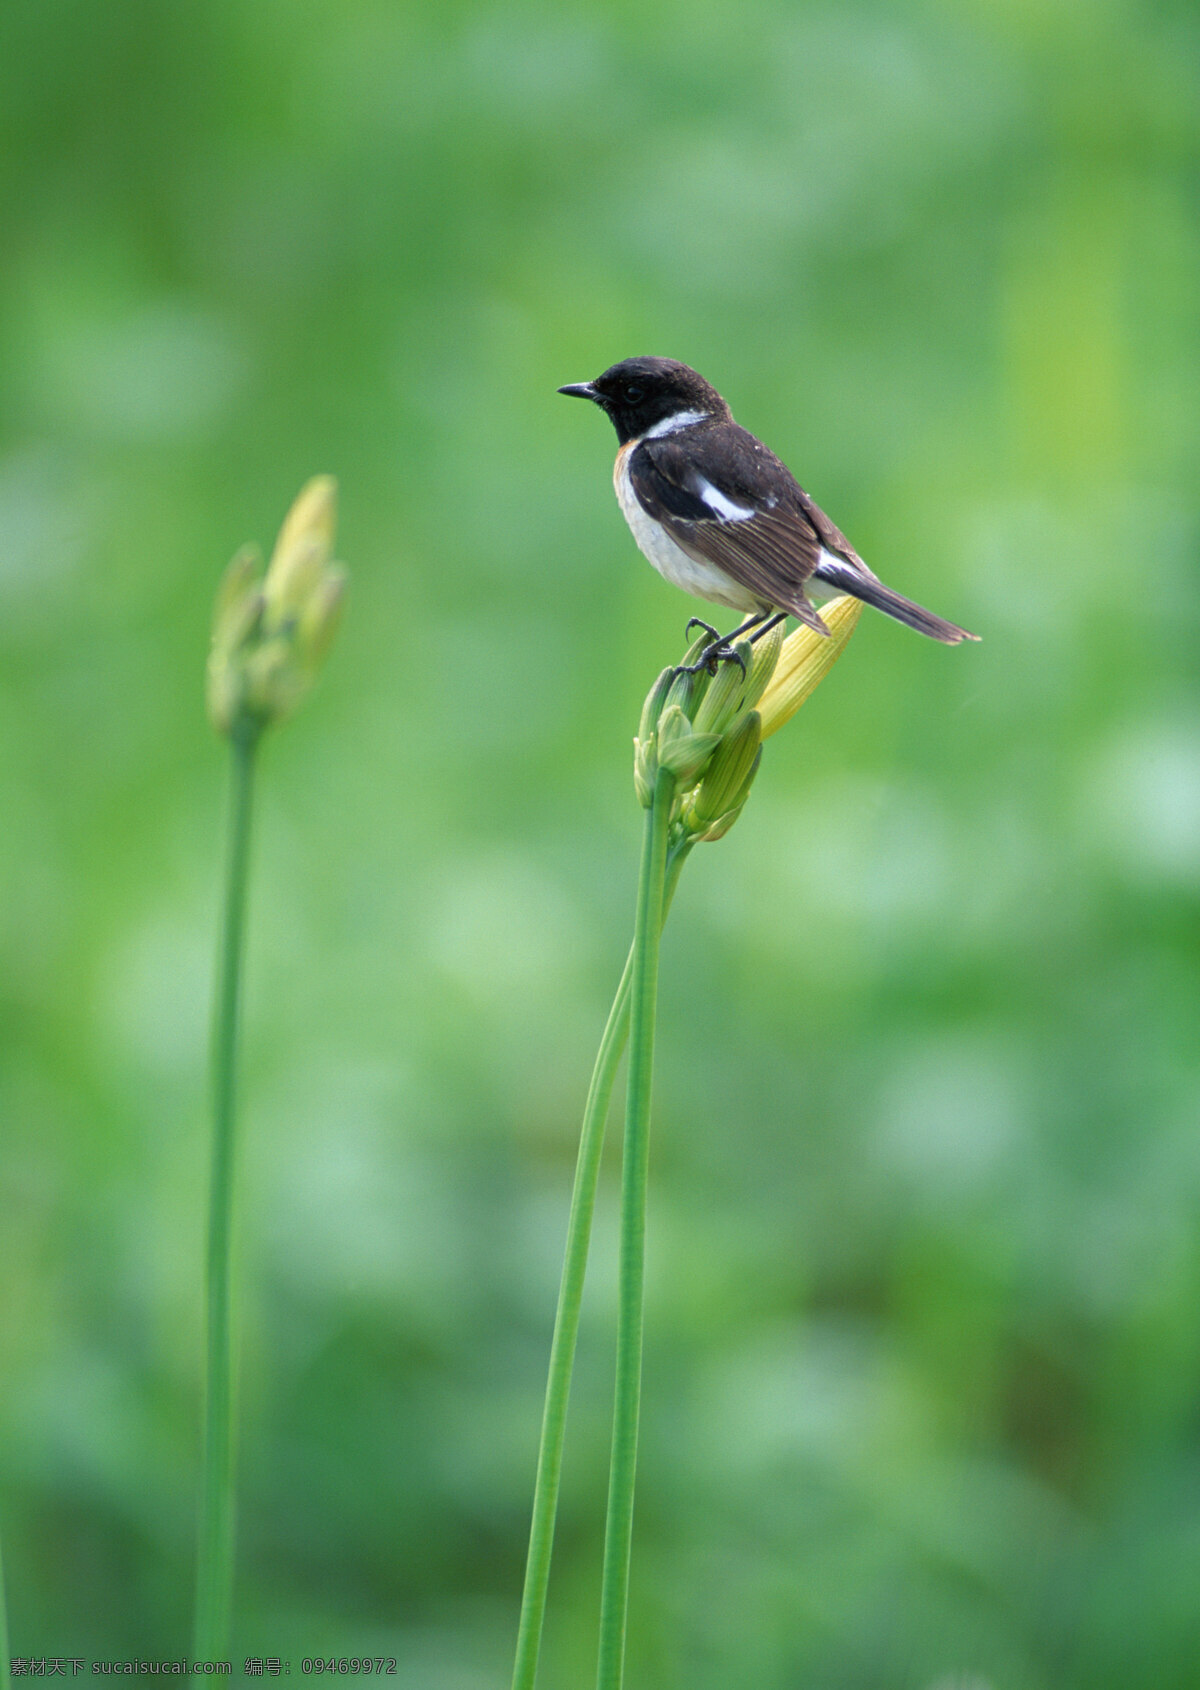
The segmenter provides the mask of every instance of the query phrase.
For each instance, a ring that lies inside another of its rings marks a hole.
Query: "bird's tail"
[[[864,573],[827,551],[823,551],[821,561],[815,573],[817,578],[877,609],[923,634],[949,645],[978,640],[978,636],[936,615],[891,589],[868,572]]]

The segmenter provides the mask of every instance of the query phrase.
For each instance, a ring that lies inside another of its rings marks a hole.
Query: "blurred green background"
[[[15,1653],[179,1656],[190,1638],[207,1136],[205,1056],[227,768],[201,708],[209,606],[224,561],[247,538],[268,542],[307,475],[338,474],[352,596],[319,692],[265,750],[248,968],[243,1131],[240,1569],[234,1655],[395,1654],[405,1690],[485,1690],[510,1672],[544,1373],[578,1120],[593,1053],[629,938],[639,836],[629,750],[641,699],[696,608],[638,558],[611,494],[609,425],[553,391],[638,352],[682,357],[714,380],[891,584],[985,635],[983,645],[947,651],[869,613],[836,672],[769,752],[743,823],[688,866],[665,942],[651,1203],[647,1376],[629,1660],[631,1690],[1170,1689],[1200,1683],[1200,1063],[1196,958],[1200,831],[1196,570],[1199,20],[1191,0],[753,0],[737,5],[349,0],[7,0],[0,43],[3,1018],[0,1160],[0,1511]],[[543,1684],[587,1684],[593,1669],[613,1333],[614,1158],[609,1162],[576,1383]]]

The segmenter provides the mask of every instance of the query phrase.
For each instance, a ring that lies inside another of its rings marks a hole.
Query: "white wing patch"
[[[692,556],[675,543],[660,523],[649,516],[638,500],[632,486],[628,466],[634,443],[629,443],[618,452],[614,473],[615,488],[620,506],[640,550],[664,579],[694,596],[744,612],[758,611],[766,607],[764,601],[738,583],[722,569],[701,556]]]
[[[739,505],[725,495],[705,478],[697,472],[693,484],[694,490],[713,514],[725,521],[741,521],[751,519],[756,513],[753,509]]]
[[[868,578],[876,579],[864,563],[860,568],[846,558],[832,552],[822,545],[819,552],[816,570],[836,584],[843,580],[861,579],[864,573]]]

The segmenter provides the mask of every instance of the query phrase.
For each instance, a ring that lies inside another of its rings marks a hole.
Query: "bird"
[[[715,642],[704,650],[703,661],[733,656],[733,641],[745,636],[755,639],[790,614],[823,636],[830,632],[806,591],[810,582],[851,595],[921,633],[951,646],[980,638],[893,591],[871,571],[847,539],[797,482],[789,469],[762,442],[735,422],[729,405],[709,382],[683,362],[659,357],[631,357],[614,364],[592,381],[565,385],[557,392],[593,401],[612,421],[619,441],[613,476],[618,502],[639,548],[663,578],[694,596],[749,615],[741,626],[725,637],[697,617],[689,624],[704,627]]]

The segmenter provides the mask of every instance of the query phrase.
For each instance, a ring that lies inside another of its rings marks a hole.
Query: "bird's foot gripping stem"
[[[746,669],[744,660],[736,649],[736,642],[746,636],[753,643],[786,617],[784,612],[762,612],[749,618],[728,636],[723,636],[711,625],[696,616],[689,620],[685,633],[690,635],[692,629],[698,627],[710,636],[710,644],[703,648],[696,663],[679,666],[678,672],[697,673],[704,669],[715,676],[720,662],[736,661],[745,675]]]
[[[710,642],[703,646],[695,663],[677,665],[676,673],[696,674],[702,671],[715,675],[721,662],[736,661],[745,675],[746,667],[743,657],[734,647],[732,642],[733,636],[723,638],[715,628],[697,618],[692,618],[686,631],[690,633],[692,628],[698,626],[711,636]]]

